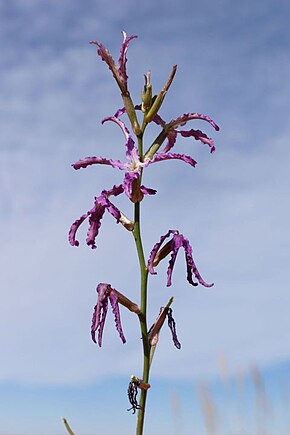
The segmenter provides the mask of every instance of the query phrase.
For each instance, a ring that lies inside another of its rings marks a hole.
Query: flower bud
[[[145,85],[141,95],[142,99],[142,104],[141,108],[142,112],[146,113],[151,107],[152,103],[152,86],[150,82],[150,71],[148,71],[147,75],[144,75],[145,79]]]
[[[155,116],[158,112],[162,104],[166,94],[174,78],[177,69],[177,65],[173,65],[172,71],[165,85],[159,94],[154,101],[150,109],[146,115],[145,116],[145,121],[148,123],[152,121]]]

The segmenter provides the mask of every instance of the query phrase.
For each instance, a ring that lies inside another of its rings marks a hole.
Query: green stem
[[[140,204],[138,201],[135,205],[135,223],[133,233],[136,245],[139,261],[141,277],[141,301],[140,306],[141,314],[139,317],[143,347],[143,373],[142,380],[147,384],[149,380],[150,360],[150,348],[147,331],[148,331],[147,324],[147,292],[148,272],[145,261],[140,229]],[[145,411],[147,392],[147,390],[141,390],[141,394],[139,404],[141,408],[138,412],[137,419],[136,435],[142,435],[143,433]]]

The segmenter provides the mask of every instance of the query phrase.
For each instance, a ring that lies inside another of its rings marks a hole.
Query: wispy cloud
[[[178,148],[194,155],[198,162],[197,169],[186,168],[180,163],[164,163],[158,167],[147,168],[146,183],[158,189],[159,196],[144,203],[144,235],[147,252],[167,228],[180,228],[192,241],[197,262],[205,278],[216,282],[214,290],[193,289],[186,284],[181,258],[174,273],[172,291],[175,296],[175,315],[183,347],[182,354],[174,350],[166,333],[162,334],[155,372],[157,376],[169,376],[178,362],[181,376],[215,372],[217,354],[223,349],[234,366],[252,361],[263,364],[290,356],[285,333],[289,328],[286,264],[289,256],[288,204],[289,182],[289,99],[289,64],[284,45],[290,34],[283,13],[285,6],[282,1],[270,12],[273,2],[268,1],[259,6],[245,2],[236,13],[231,2],[211,2],[210,7],[183,1],[177,10],[170,5],[146,3],[143,12],[147,18],[143,20],[130,0],[110,9],[101,2],[89,2],[86,9],[81,2],[52,2],[43,10],[36,1],[10,2],[2,6],[4,45],[2,56],[1,92],[4,97],[0,110],[3,142],[1,154],[1,263],[3,268],[1,288],[3,312],[0,318],[1,376],[3,380],[44,383],[80,383],[95,378],[137,371],[135,350],[140,341],[137,322],[122,312],[128,345],[122,347],[108,321],[102,352],[92,345],[89,336],[90,317],[96,300],[95,285],[107,280],[138,302],[138,272],[131,236],[106,216],[98,240],[99,249],[94,253],[84,246],[74,250],[67,243],[67,231],[71,222],[91,207],[94,195],[121,180],[121,174],[107,168],[74,172],[69,165],[80,157],[93,154],[122,158],[123,139],[115,128],[98,124],[102,117],[112,114],[121,102],[110,74],[86,42],[94,37],[103,40],[117,56],[123,28],[140,35],[131,47],[128,65],[133,93],[138,100],[144,73],[150,66],[156,91],[162,86],[173,63],[179,62],[178,75],[165,104],[163,115],[170,119],[186,111],[210,112],[222,127],[221,133],[215,135],[218,150],[214,156],[209,155],[207,148],[187,140],[179,141]],[[153,321],[159,308],[172,295],[165,287],[165,265],[160,265],[157,277],[151,279],[150,301],[158,308],[150,312]],[[118,367],[112,362],[111,348],[119,362]]]

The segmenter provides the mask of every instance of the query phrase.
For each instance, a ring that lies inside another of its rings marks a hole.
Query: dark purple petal
[[[208,288],[213,286],[214,284],[213,283],[209,284],[204,281],[199,272],[197,268],[193,259],[192,250],[192,248],[187,239],[183,238],[183,245],[185,252],[186,261],[187,267],[187,281],[193,285],[198,285],[192,281],[192,271],[200,284]]]
[[[156,243],[150,253],[148,261],[147,268],[150,274],[156,274],[153,267],[153,263],[157,253],[165,240],[172,234],[178,234],[178,231],[176,230],[169,230],[165,235],[161,236],[159,242]]]
[[[161,125],[163,128],[166,124],[165,121],[159,116],[161,115],[156,114],[152,120],[154,122],[158,125]]]
[[[182,245],[183,240],[183,236],[178,234],[176,234],[173,236],[171,248],[172,250],[171,259],[170,257],[167,273],[167,287],[171,286],[171,279],[174,266],[176,260],[177,254],[179,250]]]
[[[100,203],[98,202],[98,198],[96,198],[94,208],[90,210],[89,225],[90,223],[89,228],[87,234],[86,242],[89,247],[90,245],[92,249],[96,249],[95,238],[97,237],[101,224],[101,220],[103,217],[105,211],[105,207]]]
[[[215,151],[214,142],[211,138],[210,138],[204,133],[200,130],[196,130],[192,129],[187,131],[183,130],[176,130],[181,136],[186,137],[193,137],[197,140],[201,141],[202,143],[207,144],[210,148],[210,153],[212,153]]]
[[[102,336],[106,317],[108,308],[108,302],[109,288],[110,288],[109,284],[101,283],[97,286],[98,300],[97,305],[95,306],[92,320],[91,331],[91,335],[94,342],[96,342],[95,334],[98,329],[98,343],[101,348],[102,344]]]
[[[133,191],[133,182],[139,178],[139,173],[137,172],[129,171],[125,173],[124,182],[123,187],[124,185],[124,191],[126,195],[127,195],[129,199],[132,199]]]
[[[219,131],[219,128],[215,122],[209,117],[208,116],[197,113],[185,113],[176,119],[171,121],[170,122],[170,123],[166,125],[171,129],[172,128],[176,128],[176,127],[185,125],[188,121],[193,120],[203,120],[211,124],[213,128],[217,131]]]
[[[79,246],[79,243],[76,239],[76,233],[79,227],[84,221],[89,216],[89,228],[87,234],[86,243],[94,249],[96,248],[95,239],[98,234],[101,224],[101,220],[103,217],[106,208],[110,214],[119,222],[121,218],[121,213],[119,209],[113,204],[112,204],[108,198],[110,196],[117,196],[124,192],[124,188],[123,185],[114,185],[112,189],[108,190],[103,190],[101,194],[98,198],[95,198],[95,202],[94,207],[82,216],[71,225],[69,232],[69,243],[73,246]]]
[[[85,168],[92,165],[97,164],[109,165],[115,168],[122,169],[122,170],[126,168],[125,164],[121,162],[118,160],[107,159],[102,157],[96,157],[92,156],[94,157],[87,157],[76,162],[77,163],[72,164],[72,167],[77,170],[81,168]]]
[[[69,243],[73,246],[79,246],[79,242],[76,239],[76,233],[79,227],[85,219],[89,216],[90,212],[88,212],[83,215],[71,225],[69,232]]]
[[[126,66],[127,60],[126,55],[128,48],[129,42],[133,39],[138,38],[136,37],[138,36],[134,35],[127,37],[127,33],[123,31],[123,42],[120,51],[119,63],[119,67],[118,71],[122,82],[126,84],[128,77],[126,73]]]
[[[143,185],[141,185],[140,188],[141,192],[145,195],[155,195],[157,192],[157,190],[150,188],[148,188]]]
[[[172,314],[172,309],[168,307],[167,312],[168,325],[172,335],[173,342],[176,348],[180,349],[181,348],[181,344],[178,339],[177,337],[176,328],[176,324]]]
[[[126,151],[126,155],[128,159],[130,159],[132,152],[132,151],[135,147],[134,148],[134,143],[135,143],[131,136],[129,131],[125,125],[123,121],[122,121],[116,116],[112,116],[114,117],[107,117],[102,120],[102,124],[107,121],[111,121],[116,123],[121,129],[126,139],[126,145],[125,143]],[[122,169],[124,169],[123,166]]]
[[[122,184],[117,186],[115,184],[112,189],[108,190],[103,190],[101,193],[101,195],[109,197],[112,196],[117,196],[124,192],[124,188]]]
[[[125,112],[126,114],[126,108],[124,107],[119,109],[118,109],[116,113],[115,112],[114,117],[118,118],[124,114]],[[141,110],[141,104],[139,105],[135,105],[134,109],[137,110]]]
[[[182,154],[171,153],[167,153],[159,152],[161,153],[156,153],[150,161],[150,163],[160,162],[160,161],[176,159],[184,161],[184,162],[189,164],[194,167],[197,163],[192,157]]]
[[[174,129],[167,134],[167,141],[168,139],[166,146],[164,148],[161,152],[163,153],[167,153],[174,145],[176,141],[177,133]]]
[[[115,64],[114,60],[111,55],[107,48],[102,44],[97,41],[90,41],[90,44],[94,44],[98,46],[97,54],[98,52],[98,54],[101,58],[108,66],[109,68],[112,72],[115,79],[116,79],[118,83],[120,80],[117,68]]]
[[[113,289],[112,289],[109,296],[110,301],[112,309],[114,315],[116,328],[118,332],[123,343],[127,342],[126,341],[126,340],[123,333],[121,322],[120,313],[118,303],[118,296],[117,292]]]

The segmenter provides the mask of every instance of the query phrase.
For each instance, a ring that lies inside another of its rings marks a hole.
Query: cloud
[[[233,368],[254,361],[265,364],[290,357],[285,333],[289,328],[287,309],[287,269],[289,246],[288,216],[289,168],[288,125],[289,103],[287,97],[289,64],[279,40],[285,38],[285,28],[276,24],[279,11],[270,17],[267,12],[271,1],[251,10],[253,17],[262,17],[254,35],[245,36],[241,20],[231,10],[216,17],[219,8],[212,3],[213,10],[199,6],[196,18],[183,12],[188,5],[185,1],[160,34],[155,15],[151,17],[153,42],[147,26],[141,23],[140,38],[131,45],[128,65],[132,80],[132,93],[138,99],[144,71],[152,64],[154,89],[162,88],[172,64],[177,61],[180,67],[171,92],[167,96],[162,114],[169,120],[188,110],[209,112],[222,126],[220,134],[204,128],[216,140],[218,151],[210,156],[207,147],[190,140],[180,140],[176,149],[193,155],[199,162],[195,170],[178,162],[165,162],[147,169],[144,182],[158,190],[158,196],[147,200],[143,205],[144,239],[146,253],[168,228],[179,228],[192,241],[196,262],[206,280],[215,281],[214,290],[193,289],[186,283],[183,259],[179,258],[174,272],[172,289],[165,288],[166,263],[160,265],[157,277],[150,277],[150,322],[154,320],[159,310],[173,293],[175,297],[174,311],[183,351],[174,350],[168,332],[162,332],[155,368],[155,376],[172,376],[172,369],[178,364],[181,372],[174,371],[176,377],[215,373],[217,356],[222,350],[226,353]],[[105,215],[95,253],[84,246],[86,223],[79,236],[82,245],[76,250],[67,244],[67,233],[70,223],[92,206],[94,196],[103,189],[121,181],[122,173],[108,168],[91,168],[74,173],[70,166],[72,162],[87,155],[101,155],[123,159],[123,138],[114,126],[100,126],[99,121],[120,106],[120,98],[110,73],[84,41],[96,36],[110,46],[113,53],[118,56],[120,31],[126,24],[134,30],[134,20],[125,21],[132,6],[131,0],[109,9],[101,5],[98,14],[95,3],[90,2],[87,11],[77,2],[74,10],[66,3],[51,3],[47,11],[40,11],[37,2],[11,3],[10,21],[2,32],[9,36],[12,29],[33,18],[31,26],[26,25],[19,54],[5,50],[1,86],[4,98],[1,108],[3,143],[1,154],[1,226],[4,231],[1,241],[1,294],[3,309],[0,319],[1,365],[1,380],[40,383],[81,383],[102,377],[139,372],[140,333],[137,322],[129,313],[122,311],[124,330],[128,342],[123,348],[109,316],[104,335],[104,347],[101,351],[91,343],[89,335],[90,319],[96,299],[95,288],[98,282],[107,281],[137,302],[139,274],[132,236]],[[133,212],[121,198],[119,203],[130,217]],[[197,35],[207,22],[212,24],[202,36]],[[250,19],[250,8],[247,2],[242,14]],[[153,10],[150,2],[143,10],[148,13]],[[252,17],[247,26],[251,30],[255,21]],[[149,141],[154,135],[149,133],[145,138]],[[19,35],[11,44],[15,48]]]

